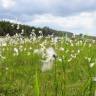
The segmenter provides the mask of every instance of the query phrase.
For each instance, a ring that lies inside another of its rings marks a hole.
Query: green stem
[[[37,67],[36,65],[35,76],[35,94],[36,96],[40,96],[39,91],[39,85],[38,76]]]
[[[58,91],[57,79],[56,72],[57,74],[56,70],[57,72],[56,65],[56,60],[55,63],[55,71],[54,69],[55,73],[54,83],[55,89],[55,96],[57,96],[57,92],[58,94],[57,89]]]

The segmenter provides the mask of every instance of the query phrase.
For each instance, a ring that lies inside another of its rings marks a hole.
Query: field
[[[96,45],[96,41],[94,40],[88,39],[82,36],[81,38],[76,38],[74,35],[71,39],[66,36],[64,37],[58,37],[50,36],[44,37],[41,35],[42,36],[36,37],[33,33],[30,38],[23,38],[22,35],[16,35],[12,37],[8,36],[5,37],[5,41],[1,42],[0,49],[0,96],[96,96]]]

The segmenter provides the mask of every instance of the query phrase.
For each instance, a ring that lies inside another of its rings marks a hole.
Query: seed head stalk
[[[54,74],[54,83],[55,91],[55,95],[53,96],[57,96],[58,94],[58,86],[57,77],[57,73],[56,75],[57,71],[56,65],[56,61],[55,59],[55,63]]]
[[[37,65],[36,63],[35,75],[35,96],[40,96],[39,89],[39,85],[38,76]]]
[[[65,70],[66,66],[66,63],[64,66],[64,60],[62,56],[62,62],[63,74],[64,74],[63,78],[63,82],[62,86],[63,84],[62,89],[62,96],[65,96],[66,88],[66,80],[65,82],[66,78],[66,68]]]

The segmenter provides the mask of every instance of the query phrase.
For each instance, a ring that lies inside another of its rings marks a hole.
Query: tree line
[[[16,33],[19,34],[17,33],[22,33],[22,30],[24,32],[23,35],[25,36],[29,36],[34,28],[35,31],[34,31],[37,36],[41,35],[40,34],[39,31],[42,31],[44,37],[45,36],[54,34],[54,36],[63,36],[64,34],[64,37],[67,33],[68,36],[72,36],[72,33],[64,31],[59,31],[52,29],[48,27],[45,27],[41,28],[37,27],[37,28],[33,26],[31,26],[20,24],[12,23],[8,21],[0,21],[0,36],[6,36],[8,34],[11,36],[15,35]]]

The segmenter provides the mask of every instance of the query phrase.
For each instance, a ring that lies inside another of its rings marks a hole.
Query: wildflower
[[[70,58],[69,57],[68,62],[71,62],[72,60],[72,58]]]
[[[3,60],[7,58],[3,56],[1,57]]]
[[[19,53],[18,49],[16,48],[14,48],[14,53],[15,51],[14,55],[18,55]]]
[[[32,29],[32,32],[35,32],[35,29]]]
[[[76,58],[76,54],[71,54],[71,58],[75,58],[74,59]]]
[[[96,77],[94,77],[92,78],[95,83],[96,81]]]
[[[62,47],[58,50],[63,51],[64,51],[64,48]]]
[[[57,61],[62,62],[62,59],[60,58],[57,59],[59,60]]]
[[[18,31],[20,29],[20,25],[18,23],[17,28]]]
[[[71,44],[72,48],[74,46],[72,42]]]
[[[31,50],[32,50],[32,47],[28,48]]]
[[[18,49],[16,48],[14,48],[14,52],[18,53]]]
[[[19,46],[19,49],[22,53],[23,49],[23,46],[21,46],[23,45]]]
[[[24,29],[21,30],[21,35],[25,34],[24,33]]]
[[[92,45],[93,44],[89,44],[89,49]]]
[[[39,51],[40,50],[36,49],[32,52],[35,54],[39,53]]]
[[[60,39],[58,37],[54,37],[53,39],[52,37],[52,41],[55,45],[58,41]]]
[[[91,62],[91,58],[87,58],[88,62]]]
[[[92,40],[92,42],[94,45],[96,41],[94,40]]]
[[[75,32],[74,34],[73,32],[72,38],[75,38],[76,36]]]
[[[14,27],[14,24],[10,25],[13,27]]]
[[[2,46],[7,46],[7,44],[6,43],[2,43]]]
[[[90,63],[89,67],[90,65],[90,69],[91,68],[96,64],[94,63]]]
[[[77,52],[79,55],[80,51],[79,48]]]
[[[0,54],[1,59],[3,59],[3,60],[7,58],[5,57]]]
[[[83,46],[87,45],[86,44],[86,42],[84,42]]]
[[[6,67],[6,69],[5,67],[6,71],[10,68]]]
[[[83,42],[83,41],[81,39],[79,42],[81,46]]]

